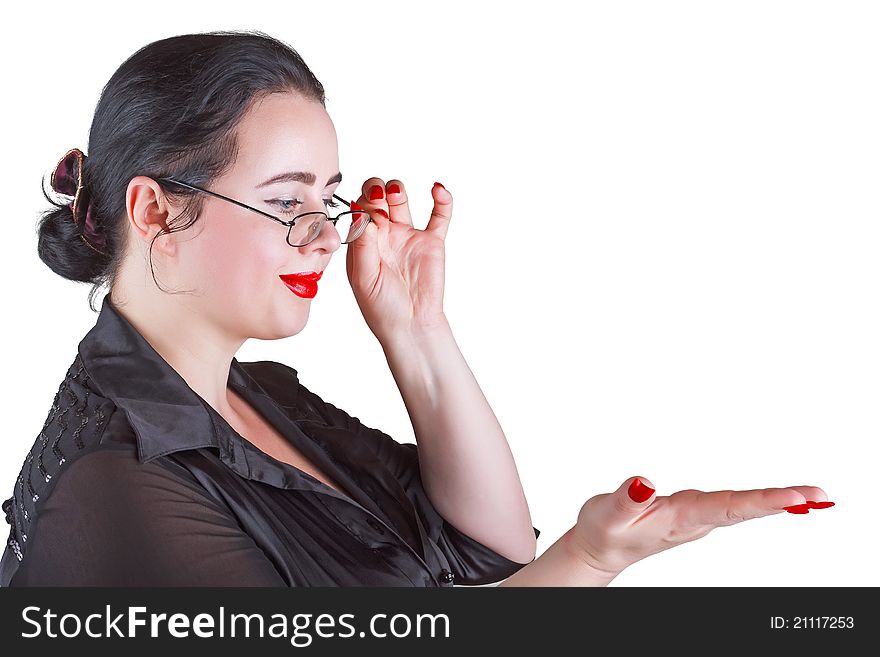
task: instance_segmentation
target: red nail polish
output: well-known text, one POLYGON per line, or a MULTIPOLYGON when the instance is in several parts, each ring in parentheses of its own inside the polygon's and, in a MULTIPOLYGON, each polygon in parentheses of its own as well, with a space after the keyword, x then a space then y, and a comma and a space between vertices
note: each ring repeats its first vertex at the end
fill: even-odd
POLYGON ((355 210, 362 210, 362 209, 353 199, 350 204, 350 209, 355 210))
POLYGON ((835 503, 830 501, 822 501, 818 502, 812 501, 807 501, 806 503, 810 508, 815 509, 820 509, 829 508, 835 505, 835 503))
POLYGON ((808 514, 810 506, 809 503, 804 503, 800 504, 783 507, 785 511, 795 514, 808 514))
POLYGON ((387 189, 388 194, 399 193, 401 192, 399 185, 395 183, 389 185, 387 189))
POLYGON ((390 218, 388 214, 385 210, 380 208, 377 208, 372 211, 379 214, 380 214, 387 219, 390 218))
POLYGON ((628 494, 633 501, 641 503, 648 499, 656 490, 643 483, 640 478, 636 478, 631 484, 628 489, 628 494))
POLYGON ((378 185, 373 185, 369 191, 369 200, 378 200, 384 198, 384 191, 382 187, 378 185))
POLYGON ((446 188, 441 184, 442 183, 436 182, 434 184, 435 186, 439 186, 444 189, 446 188))

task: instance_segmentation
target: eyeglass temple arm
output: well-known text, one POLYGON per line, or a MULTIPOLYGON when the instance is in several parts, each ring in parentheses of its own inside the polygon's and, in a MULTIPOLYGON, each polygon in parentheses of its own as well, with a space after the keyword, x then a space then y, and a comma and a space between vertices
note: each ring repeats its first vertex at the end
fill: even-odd
POLYGON ((191 189, 195 191, 199 191, 230 202, 240 207, 256 212, 277 222, 288 227, 290 225, 286 222, 279 219, 271 214, 262 211, 256 208, 254 208, 236 200, 208 190, 193 186, 175 179, 166 177, 158 180, 165 181, 191 189))
MULTIPOLYGON (((159 180, 165 181, 185 187, 196 191, 200 191, 235 204, 241 207, 258 213, 286 226, 291 225, 287 222, 283 221, 272 215, 220 194, 204 189, 190 185, 172 178, 165 177, 159 180)), ((350 208, 350 203, 337 195, 333 193, 333 197, 340 201, 350 208)), ((373 221, 371 216, 367 213, 371 222, 373 221)))

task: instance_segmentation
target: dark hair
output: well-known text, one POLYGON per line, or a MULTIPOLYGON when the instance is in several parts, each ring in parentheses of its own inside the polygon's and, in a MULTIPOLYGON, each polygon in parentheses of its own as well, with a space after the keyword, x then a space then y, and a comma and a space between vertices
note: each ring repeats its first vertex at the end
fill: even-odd
MULTIPOLYGON (((38 225, 38 256, 55 272, 68 280, 92 283, 88 304, 93 311, 95 294, 104 285, 112 286, 122 262, 127 232, 125 197, 128 183, 134 176, 175 177, 198 186, 208 185, 232 166, 238 150, 236 125, 255 101, 271 93, 292 91, 325 105, 324 88, 296 51, 286 44, 259 31, 216 31, 176 36, 156 41, 135 52, 117 69, 103 89, 92 121, 82 179, 90 197, 98 232, 104 237, 105 254, 98 253, 81 238, 82 224, 73 223, 71 208, 48 197, 43 180, 43 194, 55 208, 43 212, 38 225)), ((162 186, 168 195, 185 201, 183 212, 155 236, 187 229, 197 220, 205 197, 177 185, 174 191, 162 186), (176 223, 183 216, 191 220, 183 226, 176 223)))

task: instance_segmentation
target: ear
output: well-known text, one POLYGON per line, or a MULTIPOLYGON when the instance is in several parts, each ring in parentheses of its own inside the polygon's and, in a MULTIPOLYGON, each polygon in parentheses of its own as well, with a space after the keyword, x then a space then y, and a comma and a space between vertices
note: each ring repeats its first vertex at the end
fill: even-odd
MULTIPOLYGON (((136 237, 148 245, 160 231, 167 231, 169 227, 167 222, 179 213, 179 209, 173 207, 160 185, 154 180, 146 176, 136 176, 129 182, 126 192, 126 210, 130 225, 136 237)), ((153 249, 172 256, 176 247, 172 234, 167 236, 163 234, 153 242, 153 249)))

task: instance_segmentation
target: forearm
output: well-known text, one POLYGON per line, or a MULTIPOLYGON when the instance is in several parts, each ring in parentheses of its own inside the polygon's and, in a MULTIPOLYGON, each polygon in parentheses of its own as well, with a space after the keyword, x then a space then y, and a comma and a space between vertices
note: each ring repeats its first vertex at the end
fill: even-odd
POLYGON ((618 573, 602 570, 591 565, 581 557, 571 542, 573 527, 536 559, 503 581, 497 586, 532 587, 573 587, 606 586, 618 573))
POLYGON ((419 333, 397 336, 393 342, 381 345, 410 417, 419 449, 421 474, 424 487, 434 506, 445 519, 461 531, 511 560, 526 563, 534 558, 536 542, 527 502, 512 454, 503 431, 458 346, 446 320, 441 325, 419 333))

